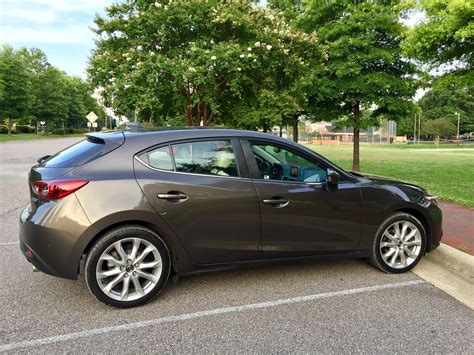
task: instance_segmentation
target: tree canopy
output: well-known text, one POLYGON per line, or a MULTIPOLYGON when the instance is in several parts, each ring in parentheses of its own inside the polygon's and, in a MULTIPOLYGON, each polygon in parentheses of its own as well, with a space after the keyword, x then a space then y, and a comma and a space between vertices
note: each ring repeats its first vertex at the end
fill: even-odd
POLYGON ((102 88, 105 102, 119 113, 126 114, 132 111, 137 116, 144 112, 161 123, 168 122, 195 125, 221 124, 250 128, 269 126, 280 123, 284 114, 298 110, 305 100, 301 92, 295 89, 300 78, 312 68, 316 68, 321 64, 323 52, 315 33, 306 33, 292 28, 283 17, 271 9, 258 7, 252 1, 224 2, 216 0, 202 1, 138 1, 115 4, 108 7, 106 16, 96 16, 96 32, 100 37, 91 59, 89 74, 94 85, 102 88))

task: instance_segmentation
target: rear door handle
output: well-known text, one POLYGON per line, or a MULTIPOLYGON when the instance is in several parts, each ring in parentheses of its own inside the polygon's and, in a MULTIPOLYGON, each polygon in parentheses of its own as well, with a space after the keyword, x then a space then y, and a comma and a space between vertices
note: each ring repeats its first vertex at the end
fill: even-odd
POLYGON ((265 203, 263 204, 267 204, 271 205, 276 208, 281 208, 286 207, 289 203, 289 201, 285 199, 277 197, 269 199, 265 199, 261 202, 265 203))
POLYGON ((171 192, 169 193, 159 193, 157 196, 158 198, 167 200, 172 201, 176 201, 183 202, 187 200, 188 198, 189 197, 185 194, 176 192, 171 192))

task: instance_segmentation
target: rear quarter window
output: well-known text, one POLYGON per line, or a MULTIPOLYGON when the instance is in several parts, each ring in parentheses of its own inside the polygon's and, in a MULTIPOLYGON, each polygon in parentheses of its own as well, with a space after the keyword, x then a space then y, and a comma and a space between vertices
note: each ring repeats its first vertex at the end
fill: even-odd
POLYGON ((95 137, 88 137, 88 138, 69 147, 55 154, 39 165, 43 167, 58 168, 79 166, 91 161, 115 149, 120 146, 120 144, 95 137))

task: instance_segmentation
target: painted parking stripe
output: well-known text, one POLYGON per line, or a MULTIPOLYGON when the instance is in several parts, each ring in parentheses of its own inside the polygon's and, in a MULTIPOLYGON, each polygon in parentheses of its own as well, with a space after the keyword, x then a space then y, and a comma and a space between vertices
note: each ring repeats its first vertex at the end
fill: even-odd
POLYGON ((150 320, 108 327, 98 328, 77 332, 19 342, 0 345, 0 352, 5 351, 10 351, 22 348, 29 348, 72 340, 120 331, 128 331, 141 328, 157 326, 161 324, 187 320, 209 316, 240 312, 248 310, 269 308, 284 305, 294 304, 322 299, 350 295, 410 286, 422 284, 427 284, 422 279, 404 282, 387 284, 367 287, 350 289, 337 291, 276 300, 265 302, 242 305, 195 312, 180 315, 164 317, 150 320))
POLYGON ((16 245, 20 245, 19 244, 18 242, 2 242, 1 241, 0 246, 3 246, 16 245))

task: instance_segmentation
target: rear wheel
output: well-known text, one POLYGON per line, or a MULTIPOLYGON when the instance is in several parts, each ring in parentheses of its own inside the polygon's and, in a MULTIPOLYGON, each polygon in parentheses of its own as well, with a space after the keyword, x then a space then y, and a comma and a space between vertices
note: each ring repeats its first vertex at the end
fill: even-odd
POLYGON ((406 213, 397 213, 389 217, 380 227, 373 242, 371 263, 381 270, 390 273, 403 273, 413 268, 419 262, 425 251, 426 245, 426 234, 423 226, 418 219, 411 215, 406 213))
POLYGON ((140 226, 124 226, 108 232, 92 248, 87 258, 85 267, 86 281, 90 291, 100 301, 111 306, 123 308, 132 307, 144 304, 156 297, 165 286, 168 280, 171 267, 169 251, 162 239, 155 232, 140 226))

